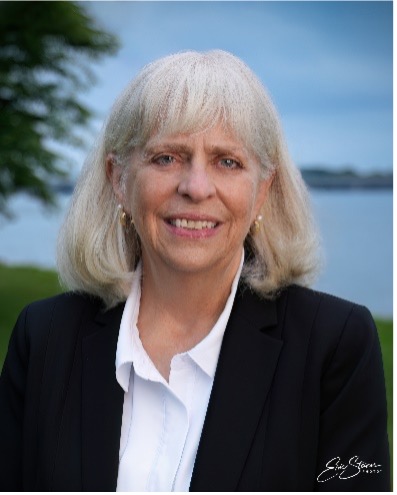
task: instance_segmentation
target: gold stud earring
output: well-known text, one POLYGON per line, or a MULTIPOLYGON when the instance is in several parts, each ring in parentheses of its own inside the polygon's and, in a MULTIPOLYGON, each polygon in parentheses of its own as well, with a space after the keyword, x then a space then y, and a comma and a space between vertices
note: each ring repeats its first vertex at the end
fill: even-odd
POLYGON ((127 225, 127 215, 123 208, 121 204, 118 205, 119 213, 119 221, 122 227, 125 228, 127 225))
POLYGON ((251 234, 254 235, 258 233, 260 229, 260 223, 261 223, 263 218, 262 215, 258 215, 252 225, 250 231, 251 229, 251 234))

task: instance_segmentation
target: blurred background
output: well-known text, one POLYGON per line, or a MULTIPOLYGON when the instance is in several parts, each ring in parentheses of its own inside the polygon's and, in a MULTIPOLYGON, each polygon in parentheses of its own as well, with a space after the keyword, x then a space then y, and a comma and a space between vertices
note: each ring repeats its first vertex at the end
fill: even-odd
MULTIPOLYGON (((367 305, 374 314, 388 319, 392 314, 392 2, 76 2, 96 29, 114 35, 115 39, 105 38, 110 47, 90 60, 79 47, 73 60, 73 75, 82 79, 84 69, 91 72, 83 87, 74 87, 72 79, 63 82, 63 92, 70 88, 69 98, 91 111, 91 116, 80 122, 68 114, 55 94, 49 106, 60 114, 53 118, 69 123, 61 140, 47 129, 40 142, 54 153, 62 153, 66 161, 54 161, 55 165, 68 171, 69 178, 48 174, 41 162, 52 160, 46 155, 35 159, 42 168, 39 175, 57 191, 58 210, 47 210, 31 196, 35 188, 18 187, 5 200, 8 211, 16 216, 12 219, 0 214, 0 260, 8 264, 32 264, 50 268, 55 266, 54 248, 57 230, 76 176, 114 99, 141 67, 152 60, 170 53, 188 49, 205 50, 216 48, 228 50, 240 57, 256 72, 270 92, 280 113, 292 157, 302 170, 311 190, 313 204, 323 238, 324 268, 315 288, 367 305)), ((42 30, 35 36, 54 30, 54 19, 32 11, 27 20, 34 19, 32 37, 36 22, 42 30)), ((39 81, 53 84, 63 76, 59 73, 51 74, 51 67, 40 67, 39 81)), ((11 128, 17 135, 14 146, 20 148, 24 127, 9 121, 8 128, 2 127, 1 132, 7 135, 11 128)), ((27 2, 45 5, 47 14, 51 2, 27 2)), ((55 27, 65 14, 55 15, 55 27)), ((1 22, 7 30, 7 15, 1 22)), ((19 30, 27 28, 21 23, 19 30)))
POLYGON ((314 209, 323 240, 324 266, 315 288, 367 305, 376 318, 382 337, 383 349, 388 349, 385 361, 391 360, 393 299, 392 294, 392 123, 393 2, 0 2, 0 254, 1 324, 0 366, 10 330, 22 304, 60 290, 54 273, 56 236, 84 158, 115 98, 137 71, 153 59, 178 51, 220 49, 231 51, 245 61, 261 79, 270 92, 279 111, 292 157, 300 168, 310 189, 314 209))

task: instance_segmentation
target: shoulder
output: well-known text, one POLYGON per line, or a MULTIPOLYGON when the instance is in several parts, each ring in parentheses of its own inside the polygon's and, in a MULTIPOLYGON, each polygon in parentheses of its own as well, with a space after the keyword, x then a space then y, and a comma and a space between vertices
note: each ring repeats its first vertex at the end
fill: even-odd
POLYGON ((262 295, 242 280, 237 293, 237 299, 241 299, 245 305, 257 310, 261 308, 270 307, 275 304, 278 312, 298 310, 301 309, 300 313, 303 313, 303 309, 310 314, 319 311, 322 313, 327 312, 332 313, 337 318, 344 317, 352 311, 360 313, 365 316, 370 316, 369 310, 364 306, 328 293, 323 292, 307 287, 295 284, 290 285, 283 287, 275 294, 269 297, 262 295))
POLYGON ((359 361, 379 346, 376 326, 370 311, 364 306, 352 302, 332 295, 295 285, 285 289, 278 298, 279 314, 283 321, 283 334, 285 338, 295 340, 297 333, 307 340, 308 348, 322 358, 324 366, 336 358, 340 361, 353 362, 359 361))
POLYGON ((258 315, 267 315, 266 319, 272 321, 277 328, 272 333, 280 338, 288 337, 288 333, 303 333, 307 335, 313 331, 322 333, 323 337, 327 335, 334 337, 339 334, 348 326, 351 332, 361 334, 364 328, 376 330, 370 311, 364 306, 355 303, 329 294, 298 285, 291 285, 284 288, 272 299, 264 299, 244 284, 242 284, 239 293, 237 304, 240 312, 252 321, 255 319, 260 322, 258 315))
POLYGON ((279 296, 279 303, 283 307, 287 314, 291 314, 298 319, 305 318, 314 322, 321 322, 324 327, 328 328, 333 326, 337 328, 345 327, 348 323, 353 330, 358 330, 364 326, 373 327, 373 319, 369 310, 364 306, 336 296, 297 285, 293 285, 286 288, 279 296))
POLYGON ((290 355, 290 359, 294 359, 298 356, 315 356, 315 360, 323 366, 330 362, 338 350, 337 356, 347 356, 348 360, 357 359, 378 344, 377 330, 370 312, 366 307, 332 295, 296 285, 292 285, 285 288, 272 300, 263 299, 248 289, 241 291, 242 297, 239 307, 239 312, 252 322, 266 322, 262 327, 267 335, 283 341, 283 353, 290 355))
POLYGON ((317 310, 321 308, 321 311, 328 311, 342 316, 353 310, 363 311, 365 313, 369 314, 368 309, 358 304, 331 294, 319 291, 309 288, 297 285, 292 285, 287 287, 280 293, 279 297, 288 299, 289 304, 294 305, 302 305, 306 308, 312 308, 317 310))
POLYGON ((26 306, 23 311, 27 311, 31 314, 44 314, 51 313, 54 311, 72 311, 79 308, 88 308, 90 307, 98 309, 101 305, 100 299, 86 293, 70 292, 66 292, 52 297, 47 298, 35 301, 26 306))
POLYGON ((51 333, 63 333, 67 338, 78 332, 79 324, 83 318, 93 318, 101 308, 101 300, 87 294, 67 292, 53 297, 36 301, 29 304, 22 310, 17 320, 13 333, 13 338, 26 347, 32 350, 36 347, 43 348, 48 340, 51 333))
POLYGON ((31 303, 24 308, 18 319, 22 319, 31 326, 42 327, 45 323, 49 323, 55 319, 63 319, 70 322, 74 321, 78 316, 85 312, 94 313, 98 312, 101 308, 101 301, 97 298, 88 294, 82 293, 67 292, 52 297, 36 301, 31 303))

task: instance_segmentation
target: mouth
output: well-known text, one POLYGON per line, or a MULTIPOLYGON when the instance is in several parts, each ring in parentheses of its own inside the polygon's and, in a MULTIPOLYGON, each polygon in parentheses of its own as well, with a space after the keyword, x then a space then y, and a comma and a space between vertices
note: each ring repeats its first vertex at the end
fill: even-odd
POLYGON ((220 223, 208 220, 195 220, 184 218, 174 218, 169 220, 168 218, 167 223, 175 227, 190 230, 202 230, 215 229, 220 223))

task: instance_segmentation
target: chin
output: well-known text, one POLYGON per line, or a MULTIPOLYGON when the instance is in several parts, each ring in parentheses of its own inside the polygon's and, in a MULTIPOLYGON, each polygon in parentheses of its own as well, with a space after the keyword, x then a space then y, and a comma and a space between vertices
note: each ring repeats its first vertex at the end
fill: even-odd
POLYGON ((168 256, 164 259, 169 267, 177 272, 182 272, 191 274, 203 272, 213 269, 222 264, 223 257, 216 256, 200 252, 185 252, 183 253, 176 253, 172 256, 168 256))

